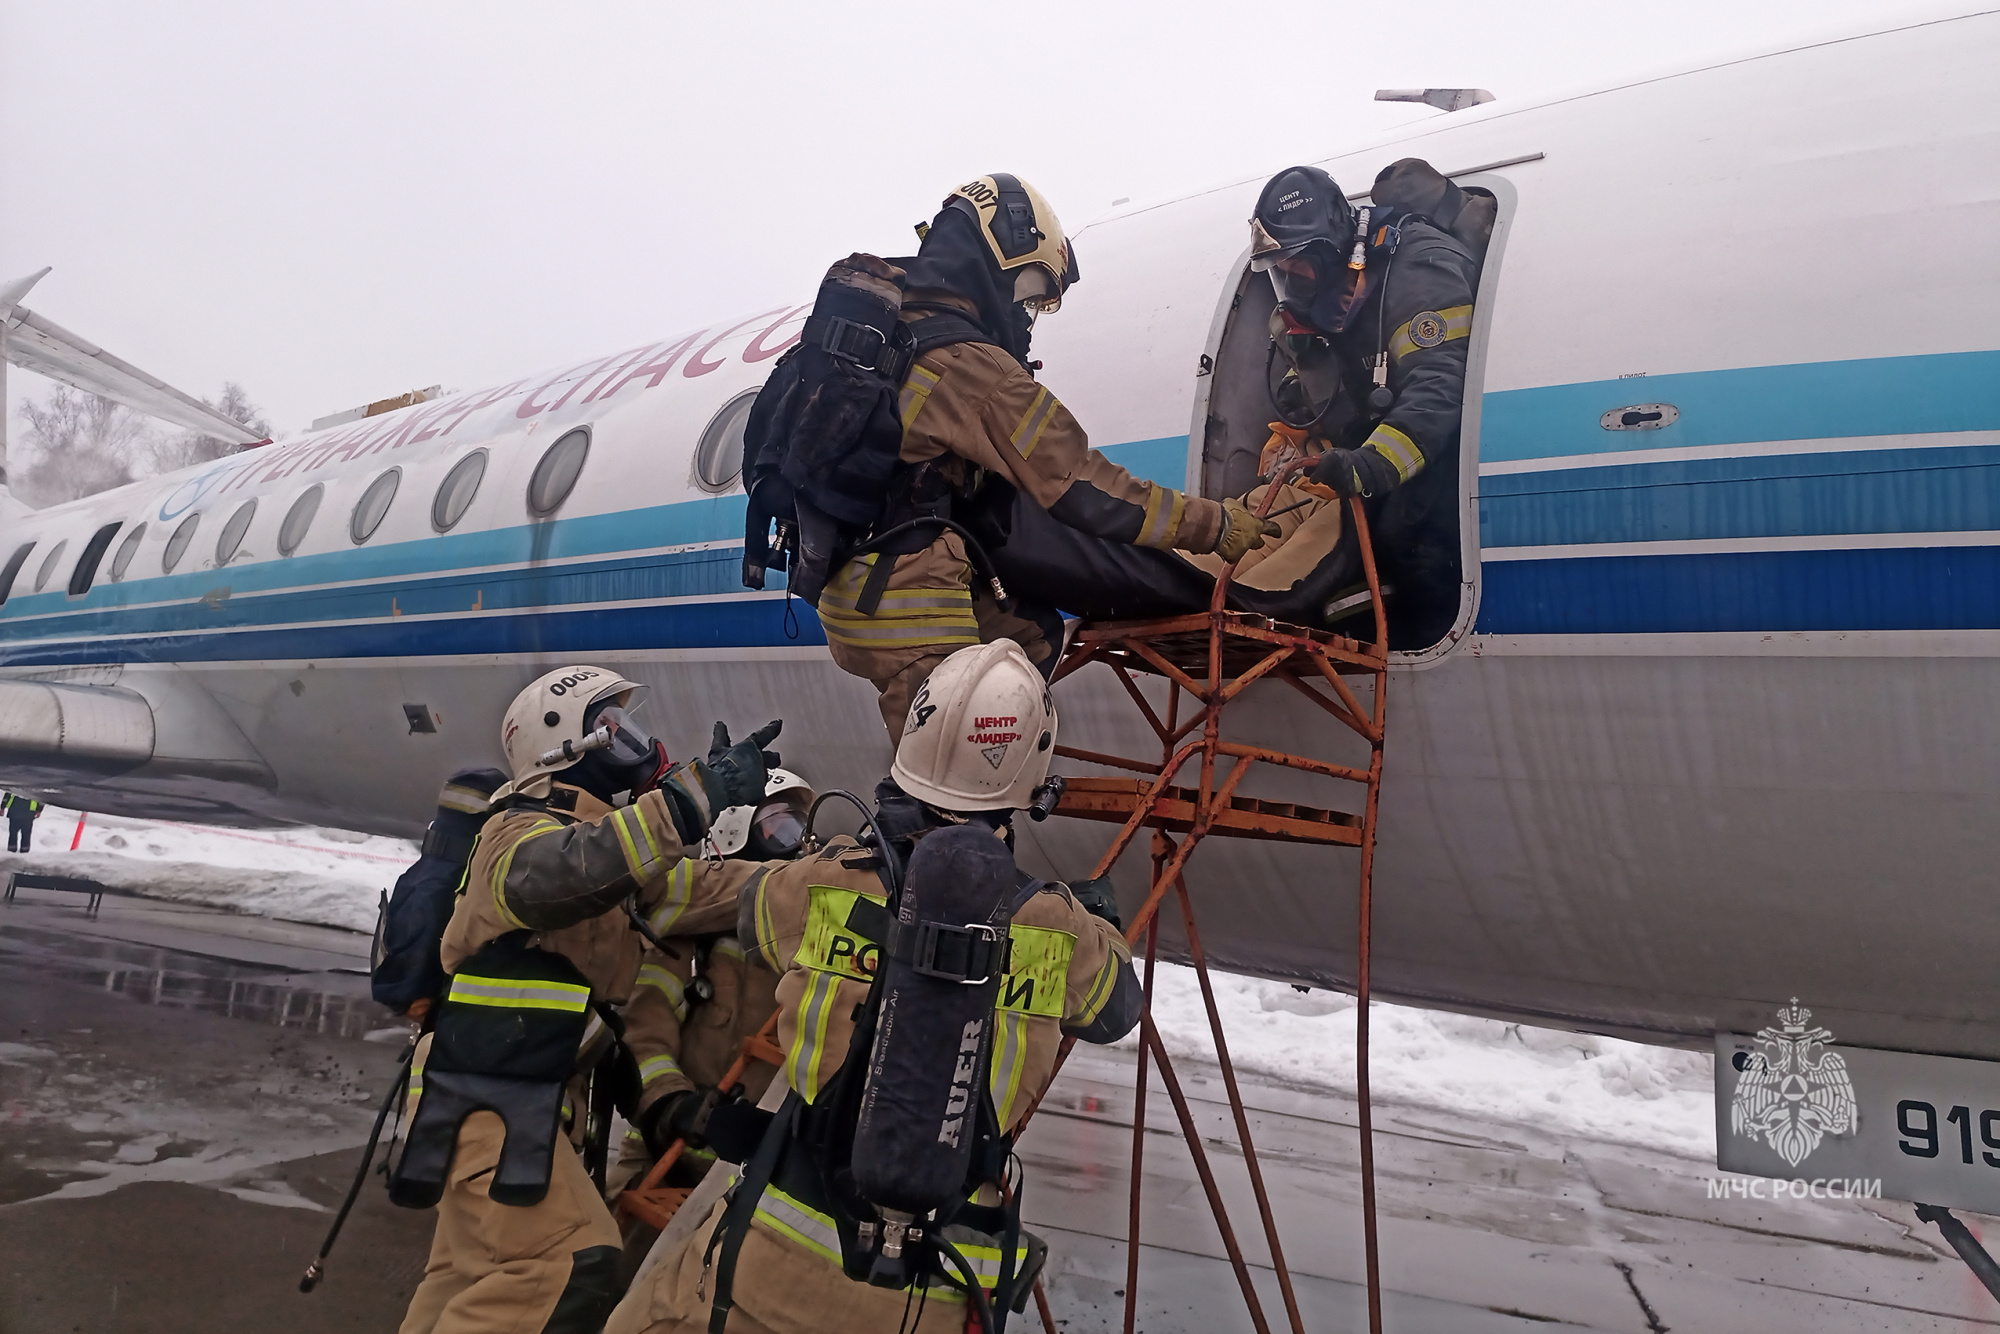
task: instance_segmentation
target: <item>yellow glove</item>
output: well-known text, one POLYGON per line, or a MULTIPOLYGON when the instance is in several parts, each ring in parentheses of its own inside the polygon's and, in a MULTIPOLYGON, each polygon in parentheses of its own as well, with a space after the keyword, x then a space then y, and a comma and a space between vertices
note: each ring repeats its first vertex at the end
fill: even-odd
POLYGON ((1277 521, 1258 518, 1250 508, 1240 500, 1232 497, 1223 501, 1224 525, 1213 552, 1226 563, 1234 565, 1251 551, 1261 547, 1266 537, 1279 537, 1282 531, 1277 521))

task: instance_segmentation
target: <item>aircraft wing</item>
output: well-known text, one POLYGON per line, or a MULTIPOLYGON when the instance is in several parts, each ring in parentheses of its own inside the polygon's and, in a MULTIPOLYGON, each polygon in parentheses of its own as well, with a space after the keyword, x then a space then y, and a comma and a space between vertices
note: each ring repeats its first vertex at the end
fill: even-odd
POLYGON ((36 313, 14 303, 42 274, 37 274, 0 292, 0 348, 4 348, 6 361, 60 382, 100 395, 157 418, 240 445, 262 443, 264 437, 36 313))

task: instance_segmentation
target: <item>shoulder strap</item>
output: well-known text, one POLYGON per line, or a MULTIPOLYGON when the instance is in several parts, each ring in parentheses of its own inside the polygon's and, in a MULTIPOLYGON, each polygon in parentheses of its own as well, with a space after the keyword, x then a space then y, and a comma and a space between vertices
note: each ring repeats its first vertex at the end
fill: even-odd
MULTIPOLYGON (((996 345, 993 339, 963 314, 951 309, 940 309, 908 323, 908 328, 913 340, 913 358, 940 347, 963 343, 983 343, 996 345)), ((930 309, 916 304, 908 304, 905 309, 930 309)))

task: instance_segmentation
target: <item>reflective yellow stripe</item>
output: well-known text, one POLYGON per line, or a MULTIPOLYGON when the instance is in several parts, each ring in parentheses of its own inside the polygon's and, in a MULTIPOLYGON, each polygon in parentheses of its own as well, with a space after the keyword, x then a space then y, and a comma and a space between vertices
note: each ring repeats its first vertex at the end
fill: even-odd
POLYGON ((491 880, 491 894, 497 913, 514 928, 526 928, 527 924, 515 915, 507 904, 505 892, 505 880, 516 852, 530 840, 560 831, 565 827, 563 823, 550 819, 542 819, 533 824, 505 850, 495 863, 491 880))
POLYGON ((990 1085, 999 1124, 1003 1129, 1011 1126, 1014 1103, 1019 1091, 1025 1062, 1029 1020, 1025 1014, 1001 1010, 996 1016, 995 1037, 990 1076, 990 1085))
POLYGON ((684 859, 669 873, 667 890, 664 898, 648 916, 648 923, 655 933, 663 937, 672 934, 672 928, 690 904, 694 867, 691 861, 684 859))
POLYGON ((589 986, 556 982, 481 977, 467 974, 457 974, 452 979, 447 998, 452 1002, 501 1008, 542 1009, 569 1012, 583 1012, 588 1008, 589 986))
POLYGON ((1185 496, 1179 491, 1149 483, 1149 492, 1141 529, 1135 545, 1161 548, 1168 547, 1177 532, 1185 509, 1185 496))
POLYGON ((664 860, 643 816, 636 807, 624 807, 612 812, 608 819, 616 831, 629 869, 636 880, 644 882, 653 878, 664 860))
POLYGON ((1017 924, 1010 927, 1009 971, 1004 977, 995 1009, 1054 1018, 1063 1017, 1068 969, 1077 939, 1071 932, 1017 924))
POLYGON ((969 585, 886 590, 874 615, 863 616, 857 608, 868 574, 878 560, 895 558, 872 553, 849 562, 822 595, 816 611, 828 638, 856 648, 892 648, 910 644, 965 646, 980 642, 969 585))
POLYGON ((656 963, 646 963, 641 966, 637 979, 637 985, 652 987, 665 995, 677 1019, 685 1022, 688 1011, 682 980, 664 966, 656 963))
POLYGON ((1059 402, 1044 388, 1038 386, 1034 398, 1010 435, 1010 441, 1024 460, 1031 456, 1059 402))
POLYGON ((886 900, 844 888, 812 884, 808 889, 809 899, 806 927, 794 957, 795 965, 818 972, 832 973, 866 984, 873 979, 879 952, 878 943, 847 926, 848 918, 856 902, 864 898, 880 904, 886 900))
POLYGON ((1443 338, 1427 347, 1419 346, 1410 336, 1411 322, 1406 322, 1391 335, 1388 349, 1392 357, 1398 361, 1410 354, 1435 348, 1451 341, 1468 337, 1472 321, 1473 306, 1467 304, 1432 312, 1420 312, 1420 315, 1436 315, 1444 320, 1443 338))
POLYGON ((941 379, 941 374, 917 364, 912 369, 899 394, 899 416, 902 427, 907 431, 913 424, 929 396, 941 379))
POLYGON ((1399 429, 1385 423, 1377 426, 1363 446, 1372 449, 1395 467, 1401 480, 1407 481, 1424 467, 1424 456, 1412 439, 1399 429))
POLYGON ((745 946, 735 936, 724 936, 715 940, 711 948, 711 955, 732 959, 741 962, 747 961, 745 946))
POLYGON ((840 1244, 837 1228, 831 1217, 809 1207, 774 1186, 768 1186, 755 1207, 755 1217, 769 1227, 837 1265, 841 1261, 840 1244))
POLYGON ((642 1084, 650 1084, 660 1078, 670 1075, 679 1075, 683 1072, 676 1059, 670 1055, 662 1054, 650 1057, 641 1062, 639 1067, 642 1084))
POLYGON ((842 977, 836 973, 809 970, 808 986, 800 1007, 796 1032, 785 1062, 784 1072, 787 1082, 809 1104, 816 1098, 821 1082, 821 1062, 826 1043, 826 1032, 842 977))
POLYGON ((1093 1022, 1098 1016, 1113 993, 1121 962, 1117 953, 1112 953, 1094 979, 1078 1014, 1069 1017, 1070 1027, 1083 1027, 1093 1022))

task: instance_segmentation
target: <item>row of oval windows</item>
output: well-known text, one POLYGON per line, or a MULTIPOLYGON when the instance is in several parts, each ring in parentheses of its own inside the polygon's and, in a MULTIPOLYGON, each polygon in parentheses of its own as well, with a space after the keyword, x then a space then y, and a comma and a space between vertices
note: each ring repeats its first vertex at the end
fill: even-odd
MULTIPOLYGON (((590 428, 580 427, 563 435, 545 451, 531 476, 527 490, 528 509, 539 519, 552 515, 573 490, 589 451, 590 428)), ((458 461, 446 475, 432 499, 431 524, 440 533, 451 530, 463 518, 483 479, 488 451, 479 448, 458 461)), ((385 518, 400 485, 401 469, 393 466, 373 479, 350 514, 349 537, 356 546, 368 542, 385 518)), ((279 527, 278 550, 289 557, 302 545, 324 496, 324 483, 313 483, 293 503, 279 527)), ((71 596, 89 591, 104 551, 122 524, 112 523, 97 531, 83 550, 68 584, 71 596)), ((223 526, 215 548, 216 567, 225 566, 236 554, 257 510, 257 499, 244 500, 223 526)), ((197 533, 202 516, 198 511, 184 519, 169 538, 162 555, 162 573, 173 573, 197 533)), ((111 561, 111 580, 123 580, 149 525, 142 521, 130 530, 111 561)), ((21 568, 35 544, 31 541, 17 550, 0 572, 0 603, 4 603, 21 568)), ((35 576, 33 592, 45 590, 68 545, 65 538, 48 552, 35 576)))

